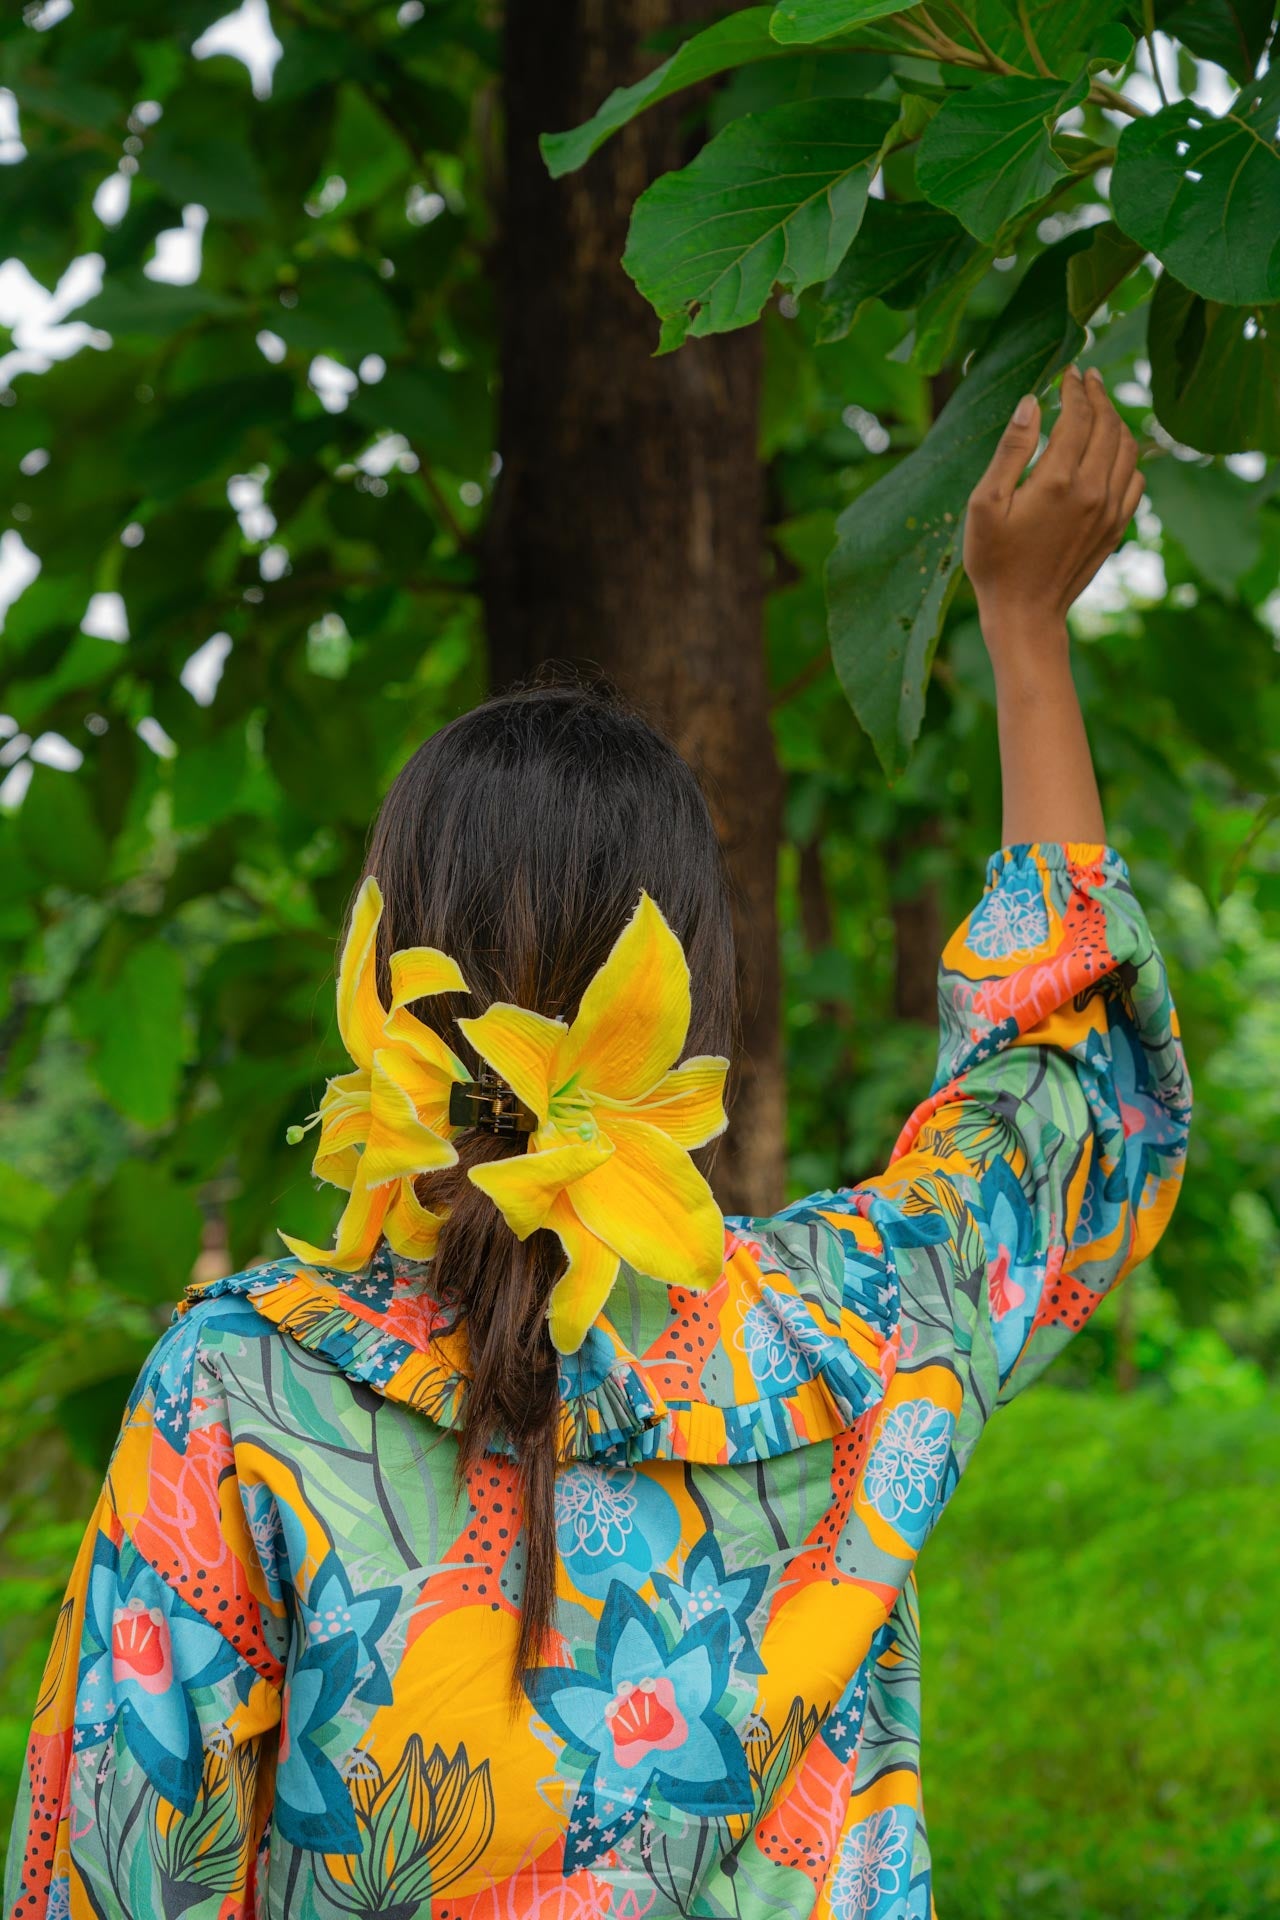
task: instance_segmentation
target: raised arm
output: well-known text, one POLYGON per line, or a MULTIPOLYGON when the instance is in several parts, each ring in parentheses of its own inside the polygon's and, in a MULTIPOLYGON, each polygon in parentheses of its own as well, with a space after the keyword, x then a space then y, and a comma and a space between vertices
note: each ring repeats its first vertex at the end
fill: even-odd
POLYGON ((1038 444, 1040 409, 1033 395, 1024 396, 969 504, 963 558, 978 599, 980 620, 996 678, 1004 806, 1004 842, 1103 842, 1105 831, 1094 771, 1070 666, 1066 612, 1120 541, 1144 489, 1135 442, 1112 406, 1096 369, 1082 378, 1074 365, 1063 374, 1061 411, 1043 456, 1022 486, 1019 481, 1038 444))

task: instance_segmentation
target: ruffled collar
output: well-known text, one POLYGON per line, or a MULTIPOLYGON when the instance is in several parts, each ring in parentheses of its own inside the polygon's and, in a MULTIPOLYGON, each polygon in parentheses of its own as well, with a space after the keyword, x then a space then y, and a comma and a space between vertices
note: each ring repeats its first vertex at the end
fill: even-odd
MULTIPOLYGON (((666 1458, 718 1465, 766 1459, 844 1432, 883 1397, 897 1346, 842 1306, 838 1274, 827 1289, 800 1291, 746 1232, 729 1232, 725 1270, 716 1286, 701 1295, 623 1272, 645 1295, 662 1329, 636 1353, 606 1311, 599 1314, 577 1354, 561 1357, 559 1458, 622 1465, 666 1458)), ((441 1428, 456 1428, 466 1416, 467 1336, 429 1291, 430 1264, 402 1260, 383 1245, 364 1269, 351 1276, 286 1258, 218 1280, 191 1283, 174 1311, 175 1320, 208 1299, 239 1294, 285 1335, 390 1399, 415 1409, 441 1428)), ((499 1438, 493 1450, 512 1454, 515 1449, 499 1438)), ((617 1309, 621 1280, 607 1304, 617 1309)))

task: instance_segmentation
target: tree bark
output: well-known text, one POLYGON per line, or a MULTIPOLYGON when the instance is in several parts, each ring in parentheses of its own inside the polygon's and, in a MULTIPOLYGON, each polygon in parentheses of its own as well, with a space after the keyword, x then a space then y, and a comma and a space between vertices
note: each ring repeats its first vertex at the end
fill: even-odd
POLYGON ((783 1093, 776 885, 782 790, 770 729, 763 645, 762 476, 756 447, 762 349, 756 329, 694 343, 656 359, 657 320, 620 267, 630 208, 653 177, 688 160, 688 94, 639 119, 574 175, 551 181, 536 150, 538 133, 573 126, 590 115, 613 86, 634 81, 661 57, 651 40, 707 11, 705 0, 508 0, 504 70, 506 144, 502 242, 496 256, 501 306, 500 472, 482 560, 493 685, 510 684, 552 659, 598 668, 663 727, 704 780, 734 885, 743 1015, 743 1058, 730 1129, 715 1170, 717 1194, 728 1211, 766 1212, 780 1204, 783 1191, 783 1093))

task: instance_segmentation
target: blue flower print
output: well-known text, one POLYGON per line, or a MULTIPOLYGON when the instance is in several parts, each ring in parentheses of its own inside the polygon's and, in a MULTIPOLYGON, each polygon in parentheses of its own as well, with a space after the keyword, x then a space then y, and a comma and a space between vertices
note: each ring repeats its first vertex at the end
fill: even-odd
POLYGON ((561 1472, 556 1479, 555 1506, 557 1549, 578 1591, 592 1598, 602 1598, 615 1580, 638 1590, 676 1547, 680 1534, 680 1515, 674 1503, 658 1482, 631 1469, 606 1468, 582 1461, 561 1472))
POLYGON ((828 1337, 816 1325, 804 1302, 766 1288, 762 1299, 750 1305, 734 1335, 734 1345, 745 1354, 753 1378, 763 1397, 788 1393, 817 1373, 828 1337))
POLYGON ((275 1794, 275 1820, 282 1837, 301 1848, 331 1852, 358 1852, 361 1842, 347 1785, 320 1745, 319 1734, 353 1692, 358 1648, 351 1634, 309 1645, 287 1678, 283 1694, 275 1794))
POLYGON ((866 1496, 878 1514, 912 1547, 918 1549, 928 1534, 947 1472, 954 1421, 952 1413, 924 1397, 897 1405, 886 1417, 865 1468, 864 1481, 866 1496))
POLYGON ((890 1807, 881 1809, 851 1828, 842 1841, 825 1888, 833 1920, 906 1920, 904 1897, 907 1891, 915 1820, 912 1809, 890 1807))
POLYGON ((1036 1247, 1034 1215, 1022 1185, 1007 1159, 995 1159, 980 1179, 982 1210, 981 1223, 988 1261, 987 1288, 991 1323, 1001 1380, 1006 1379, 1023 1348, 1043 1290, 1046 1260, 1036 1247))
POLYGON ((616 1844, 640 1819, 654 1789, 678 1810, 702 1818, 752 1811, 751 1782, 741 1741, 715 1705, 729 1679, 729 1620, 722 1610, 705 1617, 671 1646, 658 1620, 629 1587, 615 1581, 606 1600, 595 1640, 596 1674, 572 1668, 538 1668, 523 1675, 531 1705, 566 1744, 563 1766, 580 1754, 586 1762, 570 1814, 563 1867, 567 1877, 616 1844))
POLYGON ((1017 956, 1028 956, 1047 942, 1050 929, 1040 871, 1033 863, 1014 871, 1005 870, 998 887, 986 894, 971 916, 965 942, 971 952, 985 959, 1007 960, 1017 956))
MULTIPOLYGON (((356 1851, 361 1844, 346 1783, 324 1751, 319 1735, 350 1698, 378 1706, 390 1703, 394 1693, 377 1643, 403 1600, 398 1587, 384 1587, 355 1593, 343 1562, 333 1551, 326 1554, 311 1581, 304 1601, 291 1584, 287 1592, 301 1653, 287 1677, 283 1703, 276 1792, 276 1817, 282 1834, 296 1845, 329 1851, 356 1851)), ((283 1510, 290 1565, 298 1565, 307 1552, 295 1513, 283 1510)))
POLYGON ((297 1607, 307 1650, 350 1637, 356 1649, 355 1698, 377 1706, 390 1704, 394 1693, 377 1642, 400 1605, 401 1590, 394 1586, 363 1590, 356 1595, 342 1560, 332 1551, 327 1554, 310 1583, 307 1599, 297 1607))
POLYGON ((128 1539, 118 1548, 102 1533, 97 1536, 87 1586, 73 1736, 74 1749, 85 1749, 111 1738, 117 1725, 150 1783, 180 1811, 190 1812, 199 1790, 203 1759, 200 1725, 190 1690, 214 1685, 236 1670, 240 1660, 228 1641, 157 1575, 128 1539))
POLYGON ((730 1620, 730 1663, 737 1672, 759 1674, 766 1671, 749 1632, 749 1620, 767 1581, 769 1567, 759 1566, 727 1574, 720 1547, 712 1533, 701 1537, 686 1560, 680 1582, 658 1571, 654 1575, 654 1585, 667 1602, 678 1609, 684 1630, 715 1613, 724 1612, 730 1620))

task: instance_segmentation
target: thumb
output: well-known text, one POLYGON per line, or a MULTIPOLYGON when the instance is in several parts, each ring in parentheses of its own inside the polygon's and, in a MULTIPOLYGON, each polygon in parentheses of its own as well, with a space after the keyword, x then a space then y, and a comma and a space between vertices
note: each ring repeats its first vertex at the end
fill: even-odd
POLYGON ((989 497, 1005 499, 1012 494, 1038 444, 1040 409, 1038 401, 1032 393, 1020 398, 980 484, 980 490, 989 497))

